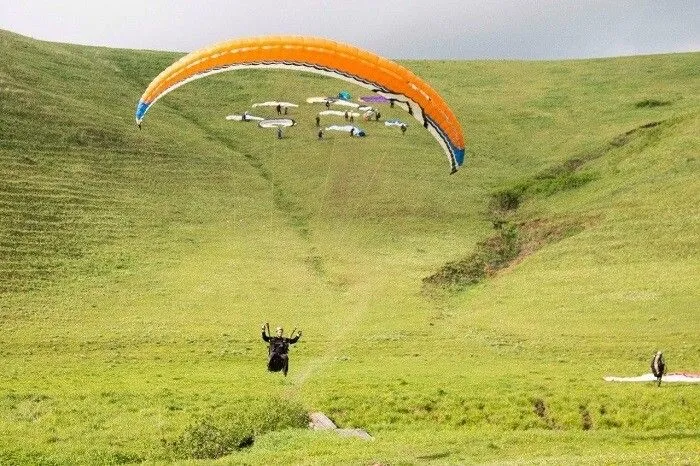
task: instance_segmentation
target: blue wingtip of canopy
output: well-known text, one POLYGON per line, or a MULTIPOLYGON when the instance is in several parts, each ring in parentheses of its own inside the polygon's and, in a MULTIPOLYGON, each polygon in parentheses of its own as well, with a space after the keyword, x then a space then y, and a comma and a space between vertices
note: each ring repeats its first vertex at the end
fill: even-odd
POLYGON ((457 149, 454 151, 454 155, 457 166, 459 167, 463 165, 465 156, 465 149, 457 149))
POLYGON ((452 145, 451 150, 452 159, 451 157, 451 169, 450 174, 455 174, 462 165, 464 161, 465 153, 465 149, 458 149, 452 145))
POLYGON ((137 105, 137 106, 135 114, 135 118, 137 123, 139 123, 142 121, 143 117, 150 106, 151 105, 143 101, 141 99, 137 105))

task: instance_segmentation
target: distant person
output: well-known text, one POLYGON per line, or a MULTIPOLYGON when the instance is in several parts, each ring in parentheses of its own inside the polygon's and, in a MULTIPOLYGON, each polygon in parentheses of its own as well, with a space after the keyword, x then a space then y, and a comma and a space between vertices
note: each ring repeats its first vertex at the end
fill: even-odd
POLYGON ((375 115, 375 121, 379 121, 381 117, 381 116, 380 112, 377 111, 375 115))
POLYGON ((288 113, 288 108, 286 105, 284 108, 284 115, 287 115, 288 113))
POLYGON ((262 324, 262 339, 269 344, 268 351, 268 360, 267 369, 271 372, 277 372, 282 371, 286 378, 289 366, 289 358, 288 356, 289 346, 296 343, 302 335, 302 331, 298 331, 296 336, 294 336, 295 331, 292 332, 291 338, 287 338, 283 336, 284 331, 282 327, 277 327, 275 336, 270 336, 269 323, 262 324))
POLYGON ((344 116, 345 120, 348 121, 349 119, 349 115, 348 111, 345 111, 344 116))
POLYGON ((283 135, 282 134, 282 127, 278 127, 277 130, 277 137, 278 139, 282 139, 283 135))
POLYGON ((325 103, 326 108, 329 109, 330 107, 330 101, 328 100, 326 100, 325 103))
POLYGON ((395 104, 394 106, 395 102, 394 99, 391 99, 390 102, 390 107, 393 108, 394 108, 395 104))
POLYGON ((318 132, 318 138, 319 140, 323 139, 323 136, 324 134, 322 129, 321 128, 318 132))
POLYGON ((349 120, 350 122, 354 122, 354 116, 352 112, 349 115, 349 120))
POLYGON ((662 377, 666 371, 666 366, 662 351, 657 351, 651 362, 651 366, 652 372, 654 376, 657 380, 657 386, 660 386, 662 377))
POLYGON ((276 107, 277 115, 281 115, 282 113, 282 109, 281 104, 278 103, 276 107))
POLYGON ((405 134, 407 130, 407 125, 405 124, 401 124, 400 128, 403 135, 404 134, 405 134))
POLYGON ((355 133, 355 128, 353 128, 355 127, 351 128, 350 132, 350 136, 353 137, 355 133))
POLYGON ((242 115, 241 120, 245 122, 246 121, 248 121, 248 113, 246 110, 242 115))

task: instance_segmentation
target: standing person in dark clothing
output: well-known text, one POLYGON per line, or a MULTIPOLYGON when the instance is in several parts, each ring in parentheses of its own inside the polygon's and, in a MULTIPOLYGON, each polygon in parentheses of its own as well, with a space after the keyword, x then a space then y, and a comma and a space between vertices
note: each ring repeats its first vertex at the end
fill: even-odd
POLYGON ((666 371, 666 366, 662 351, 657 351, 651 362, 651 367, 653 375, 657 378, 657 386, 660 386, 662 377, 666 371))
POLYGON ((295 331, 292 332, 291 338, 283 337, 283 327, 277 327, 275 336, 270 336, 269 323, 265 323, 262 327, 262 339, 269 344, 269 348, 268 371, 277 372, 281 370, 286 378, 289 366, 288 351, 290 345, 296 343, 302 335, 302 331, 298 331, 296 336, 294 336, 295 331))
POLYGON ((281 115, 282 109, 281 105, 279 102, 276 107, 277 115, 281 115))
POLYGON ((319 127, 320 125, 320 117, 318 114, 316 117, 316 126, 319 127))

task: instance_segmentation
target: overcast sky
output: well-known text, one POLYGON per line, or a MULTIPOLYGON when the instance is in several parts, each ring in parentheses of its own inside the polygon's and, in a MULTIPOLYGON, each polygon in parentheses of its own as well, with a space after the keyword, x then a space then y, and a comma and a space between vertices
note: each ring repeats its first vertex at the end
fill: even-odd
POLYGON ((5 0, 0 3, 0 28, 45 40, 116 47, 182 51, 187 52, 224 40, 255 35, 284 34, 315 35, 349 43, 392 58, 432 58, 471 59, 494 58, 547 59, 597 57, 700 50, 700 0, 344 0, 86 0, 5 0))

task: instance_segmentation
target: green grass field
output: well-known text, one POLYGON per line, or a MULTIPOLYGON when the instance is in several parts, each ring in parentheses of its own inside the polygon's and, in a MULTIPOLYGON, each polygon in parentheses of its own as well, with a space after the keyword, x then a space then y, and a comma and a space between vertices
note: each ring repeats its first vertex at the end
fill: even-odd
POLYGON ((434 86, 455 110, 467 134, 469 154, 465 167, 453 176, 437 142, 398 109, 382 110, 384 118, 401 117, 411 125, 406 135, 380 124, 362 123, 369 136, 358 140, 340 134, 317 140, 313 118, 319 107, 303 105, 291 113, 298 122, 281 140, 252 124, 225 121, 224 115, 245 111, 254 102, 276 98, 301 103, 307 96, 365 92, 339 81, 306 74, 252 71, 220 74, 188 84, 156 103, 139 132, 132 121, 135 104, 148 83, 180 54, 87 47, 41 42, 0 30, 0 410, 0 464, 160 463, 226 454, 219 462, 237 464, 451 464, 480 462, 618 464, 700 462, 700 393, 694 385, 610 384, 602 376, 645 374, 654 351, 664 349, 670 371, 700 372, 700 53, 554 62, 484 61, 413 61, 403 63, 434 86), (292 349, 289 377, 265 372, 266 350, 258 331, 264 321, 305 331, 301 342, 292 349), (307 430, 303 413, 319 410, 341 426, 363 428, 375 437, 371 443, 307 430), (449 264, 485 258, 472 282, 449 264), (515 249, 503 254, 492 249, 503 234, 512 230, 515 249), (447 269, 457 282, 425 281, 447 269))

